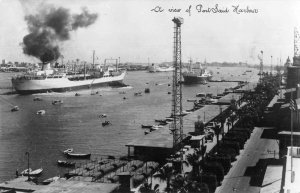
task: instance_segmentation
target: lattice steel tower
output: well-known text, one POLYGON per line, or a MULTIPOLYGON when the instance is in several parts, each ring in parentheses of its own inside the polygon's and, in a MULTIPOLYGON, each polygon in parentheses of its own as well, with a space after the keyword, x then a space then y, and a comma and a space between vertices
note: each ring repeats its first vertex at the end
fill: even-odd
POLYGON ((182 94, 181 75, 182 71, 181 52, 181 26, 183 23, 183 18, 178 17, 180 18, 175 18, 172 20, 174 23, 174 36, 173 57, 173 63, 174 69, 173 73, 172 98, 172 114, 174 118, 172 132, 173 130, 173 148, 177 148, 180 143, 181 143, 183 136, 183 122, 181 114, 182 114, 182 94))
POLYGON ((295 26, 294 31, 294 57, 300 57, 300 52, 299 48, 300 44, 300 38, 299 33, 297 28, 295 26))

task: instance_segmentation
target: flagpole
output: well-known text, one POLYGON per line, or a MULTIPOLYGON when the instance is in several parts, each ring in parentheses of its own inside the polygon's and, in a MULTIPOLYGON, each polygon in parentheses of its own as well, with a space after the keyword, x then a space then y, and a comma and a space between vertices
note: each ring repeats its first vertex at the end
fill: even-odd
MULTIPOLYGON (((294 102, 292 98, 291 100, 291 104, 293 104, 291 108, 291 184, 293 181, 293 115, 294 105, 295 107, 294 102)), ((293 98, 292 95, 290 96, 293 98)))

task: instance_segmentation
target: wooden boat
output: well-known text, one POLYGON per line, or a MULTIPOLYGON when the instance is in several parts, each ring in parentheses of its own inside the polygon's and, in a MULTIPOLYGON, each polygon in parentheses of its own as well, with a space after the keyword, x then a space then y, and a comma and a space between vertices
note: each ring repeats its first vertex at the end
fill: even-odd
POLYGON ((39 97, 36 97, 32 100, 35 101, 41 101, 43 100, 39 97))
POLYGON ((163 128, 163 126, 161 125, 153 125, 150 129, 150 131, 157 130, 161 128, 163 128))
POLYGON ((11 112, 19 111, 19 107, 18 106, 14 106, 11 110, 11 112))
POLYGON ((168 124, 167 122, 159 122, 160 127, 161 126, 164 126, 168 124))
POLYGON ((187 112, 194 112, 195 111, 194 107, 193 109, 189 109, 185 111, 187 112))
POLYGON ((144 128, 152 128, 152 125, 143 125, 142 123, 141 127, 144 128))
POLYGON ((108 121, 104 121, 106 122, 102 122, 102 126, 106 126, 112 124, 108 121))
POLYGON ((166 120, 155 120, 155 122, 157 122, 161 125, 168 124, 166 120))
POLYGON ((38 110, 36 114, 39 115, 43 115, 47 112, 44 110, 39 110, 39 112, 38 110))
POLYGON ((65 167, 75 167, 75 164, 77 163, 73 162, 69 162, 64 160, 57 160, 57 165, 65 167))
POLYGON ((78 158, 85 159, 89 159, 91 155, 91 153, 86 154, 80 153, 66 153, 65 155, 70 158, 78 158))
POLYGON ((58 180, 60 177, 59 176, 55 176, 55 177, 50 178, 43 181, 42 183, 43 185, 47 185, 58 180))
POLYGON ((196 97, 206 97, 206 93, 198 93, 197 92, 196 97))
POLYGON ((135 95, 133 96, 142 96, 142 92, 137 92, 133 94, 135 95))
POLYGON ((99 118, 106 118, 108 116, 106 114, 103 114, 99 115, 99 118))
POLYGON ((52 101, 53 106, 54 105, 59 104, 63 104, 63 101, 61 100, 56 100, 52 101))
POLYGON ((28 174, 28 172, 31 177, 32 176, 37 176, 41 174, 43 170, 42 168, 37 169, 35 170, 31 170, 33 169, 29 168, 29 172, 28 171, 28 169, 26 169, 20 173, 22 174, 20 175, 27 176, 28 176, 28 174))
POLYGON ((167 120, 163 119, 155 119, 155 122, 165 122, 167 120))
POLYGON ((186 110, 184 111, 182 111, 182 115, 184 116, 188 114, 191 114, 191 112, 186 110))
POLYGON ((174 121, 174 118, 166 117, 166 122, 169 123, 174 121))

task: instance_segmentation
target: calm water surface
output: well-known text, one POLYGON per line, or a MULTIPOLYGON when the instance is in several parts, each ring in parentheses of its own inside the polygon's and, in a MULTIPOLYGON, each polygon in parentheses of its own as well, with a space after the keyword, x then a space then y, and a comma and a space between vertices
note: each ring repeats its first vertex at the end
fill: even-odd
MULTIPOLYGON (((154 124, 154 119, 162 119, 170 115, 171 109, 171 97, 168 93, 172 88, 167 85, 172 83, 172 72, 150 73, 143 71, 137 71, 135 72, 129 72, 123 82, 131 86, 123 88, 105 88, 97 89, 99 95, 91 95, 92 90, 77 91, 82 95, 75 97, 75 92, 26 95, 8 95, 2 94, 11 91, 10 78, 14 73, 0 73, 0 182, 13 178, 16 170, 23 171, 27 166, 27 158, 25 154, 26 151, 30 152, 30 167, 34 169, 42 167, 44 171, 41 177, 43 179, 57 175, 63 175, 66 170, 56 166, 56 159, 66 159, 63 155, 61 151, 73 147, 75 152, 92 153, 92 157, 107 155, 119 156, 126 155, 127 151, 125 144, 136 138, 144 135, 144 131, 141 127, 141 124, 154 124), (139 96, 134 96, 135 92, 144 91, 145 88, 150 88, 150 93, 139 96), (104 128, 100 123, 105 120, 109 120, 113 124, 104 128), (16 112, 10 112, 12 105, 16 105, 20 107, 20 111, 16 112), (52 100, 63 100, 63 104, 59 105, 52 105, 52 100), (36 112, 42 109, 47 111, 45 115, 36 115, 36 112), (42 98, 44 101, 32 101, 37 96, 42 98), (100 119, 98 116, 105 113, 108 117, 100 119), (124 91, 127 94, 119 94, 124 91), (123 97, 127 98, 125 101, 123 97)), ((187 99, 193 99, 198 92, 222 93, 225 88, 234 87, 238 83, 217 83, 211 82, 205 85, 183 85, 183 110, 192 108, 193 104, 187 101, 187 99)), ((258 71, 254 69, 246 75, 241 75, 248 69, 244 68, 232 68, 224 67, 222 68, 210 68, 214 73, 214 79, 218 79, 222 78, 236 80, 246 80, 250 81, 257 78, 258 71)))

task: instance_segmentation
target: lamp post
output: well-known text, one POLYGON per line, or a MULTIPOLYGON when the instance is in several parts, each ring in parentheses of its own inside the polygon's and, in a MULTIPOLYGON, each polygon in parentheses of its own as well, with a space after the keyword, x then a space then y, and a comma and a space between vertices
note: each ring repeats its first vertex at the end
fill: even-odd
POLYGON ((29 164, 29 152, 26 152, 25 155, 27 155, 28 161, 28 168, 27 173, 28 171, 27 175, 28 173, 28 181, 30 181, 30 177, 29 164))
POLYGON ((271 77, 272 75, 272 69, 273 71, 272 62, 272 54, 271 57, 271 77))

